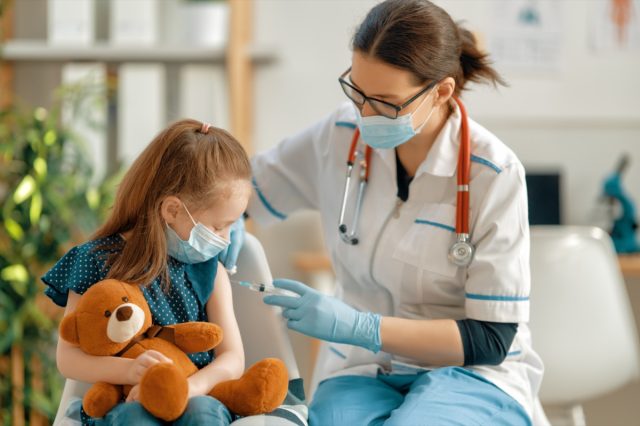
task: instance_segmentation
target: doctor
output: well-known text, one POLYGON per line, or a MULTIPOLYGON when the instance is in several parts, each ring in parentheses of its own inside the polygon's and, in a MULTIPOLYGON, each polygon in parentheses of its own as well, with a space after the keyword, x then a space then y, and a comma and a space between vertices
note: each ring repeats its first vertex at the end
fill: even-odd
POLYGON ((310 406, 311 425, 447 425, 454 424, 529 425, 544 366, 532 349, 528 326, 530 281, 527 201, 523 167, 512 151, 490 132, 467 117, 458 98, 469 82, 503 83, 477 46, 471 33, 458 26, 445 11, 427 0, 388 0, 372 8, 354 35, 352 63, 338 80, 348 100, 327 117, 253 160, 255 195, 248 210, 250 216, 262 224, 284 219, 297 209, 316 209, 321 212, 325 238, 337 277, 336 297, 326 296, 296 281, 276 280, 273 285, 298 293, 300 297, 266 296, 264 302, 282 307, 289 328, 325 341, 317 363, 320 382, 310 406), (353 165, 353 173, 345 191, 346 161, 353 165))

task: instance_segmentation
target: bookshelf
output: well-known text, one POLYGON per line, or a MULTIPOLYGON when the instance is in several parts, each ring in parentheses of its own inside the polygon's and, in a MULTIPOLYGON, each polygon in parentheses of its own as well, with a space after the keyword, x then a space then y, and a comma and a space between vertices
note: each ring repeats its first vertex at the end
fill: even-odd
MULTIPOLYGON (((187 64, 201 64, 221 66, 226 72, 225 83, 228 87, 229 130, 244 146, 248 153, 252 154, 253 104, 253 77, 255 68, 272 63, 278 58, 273 47, 255 45, 252 41, 252 0, 228 0, 230 8, 230 21, 227 47, 173 46, 121 46, 99 41, 89 46, 71 46, 49 45, 45 39, 24 39, 12 38, 17 22, 13 8, 18 0, 7 3, 0 0, 0 7, 4 8, 0 21, 0 109, 11 105, 17 97, 15 64, 31 63, 43 68, 79 62, 98 62, 106 65, 112 73, 118 65, 133 63, 160 63, 167 68, 187 64)), ((13 393, 11 414, 12 424, 18 426, 24 425, 26 414, 33 425, 47 425, 47 419, 36 410, 26 413, 23 407, 25 380, 32 380, 34 389, 38 389, 42 377, 25 377, 25 361, 21 345, 14 345, 9 355, 0 358, 0 375, 10 376, 13 393)), ((107 162, 113 164, 117 161, 116 134, 112 127, 119 125, 109 117, 107 133, 107 162)))
MULTIPOLYGON (((97 42, 89 46, 69 46, 48 44, 46 40, 26 40, 12 39, 14 20, 13 12, 11 7, 6 8, 0 21, 2 25, 0 55, 0 106, 10 105, 14 97, 14 63, 62 64, 73 62, 98 62, 110 65, 137 63, 161 63, 168 67, 183 64, 213 64, 225 67, 228 88, 229 130, 242 143, 249 154, 253 153, 252 140, 253 117, 251 112, 253 103, 253 76, 256 67, 271 64, 277 60, 276 51, 274 47, 255 45, 252 41, 252 0, 229 0, 230 18, 228 43, 225 47, 160 45, 148 46, 127 46, 113 45, 106 42, 97 42)), ((113 145, 113 135, 107 144, 113 145)))

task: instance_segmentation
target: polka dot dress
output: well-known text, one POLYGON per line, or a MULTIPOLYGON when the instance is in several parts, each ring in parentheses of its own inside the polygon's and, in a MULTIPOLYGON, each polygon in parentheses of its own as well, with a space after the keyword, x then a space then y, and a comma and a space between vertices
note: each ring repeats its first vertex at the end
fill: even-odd
MULTIPOLYGON (((159 276, 148 286, 143 287, 143 292, 151 311, 154 324, 167 325, 191 321, 207 321, 205 306, 213 290, 213 284, 217 269, 218 261, 217 257, 206 262, 195 264, 186 264, 168 256, 168 270, 171 284, 169 292, 162 290, 159 276)), ((69 289, 81 295, 93 284, 106 278, 109 269, 104 265, 108 255, 122 250, 125 242, 120 235, 109 237, 88 242, 73 248, 58 261, 41 279, 48 286, 44 293, 60 306, 66 306, 69 289)), ((192 361, 200 368, 210 363, 213 358, 213 351, 188 354, 192 361)))

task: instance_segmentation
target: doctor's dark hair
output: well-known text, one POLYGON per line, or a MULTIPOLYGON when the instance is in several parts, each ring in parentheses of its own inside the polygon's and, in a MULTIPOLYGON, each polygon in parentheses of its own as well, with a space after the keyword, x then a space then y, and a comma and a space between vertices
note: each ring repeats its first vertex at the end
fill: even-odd
MULTIPOLYGON (((209 126, 195 120, 186 119, 174 123, 158 134, 132 164, 119 186, 109 218, 92 238, 97 239, 130 232, 121 251, 115 250, 113 255, 106 260, 109 271, 107 277, 135 284, 150 285, 158 276, 162 276, 163 286, 168 289, 166 226, 161 214, 162 201, 168 196, 177 196, 193 212, 209 208, 216 203, 223 202, 235 193, 236 182, 243 181, 250 185, 251 173, 249 159, 241 144, 225 130, 209 126)), ((110 247, 97 247, 104 250, 110 247)))
POLYGON ((487 54, 478 49, 475 38, 472 33, 454 22, 446 11, 427 0, 387 0, 372 8, 357 29, 352 42, 353 50, 372 56, 388 64, 412 72, 420 84, 441 80, 447 77, 454 78, 456 85, 455 94, 459 95, 468 81, 480 82, 485 81, 494 85, 501 84, 506 85, 503 79, 490 65, 487 54))

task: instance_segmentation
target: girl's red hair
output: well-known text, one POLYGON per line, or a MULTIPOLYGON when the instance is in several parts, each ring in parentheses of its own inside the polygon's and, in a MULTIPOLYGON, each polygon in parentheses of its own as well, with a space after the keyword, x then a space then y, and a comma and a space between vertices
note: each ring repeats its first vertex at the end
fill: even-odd
POLYGON ((204 134, 203 122, 186 119, 174 123, 157 135, 130 167, 118 189, 114 205, 109 218, 93 237, 97 239, 128 232, 124 248, 109 259, 107 264, 111 267, 107 277, 135 284, 149 285, 157 276, 162 276, 164 286, 169 284, 167 268, 167 249, 164 220, 161 215, 161 204, 165 197, 173 195, 178 197, 196 211, 209 206, 214 202, 228 196, 228 183, 237 180, 251 181, 250 165, 246 152, 237 140, 227 132, 219 128, 209 127, 204 134))

